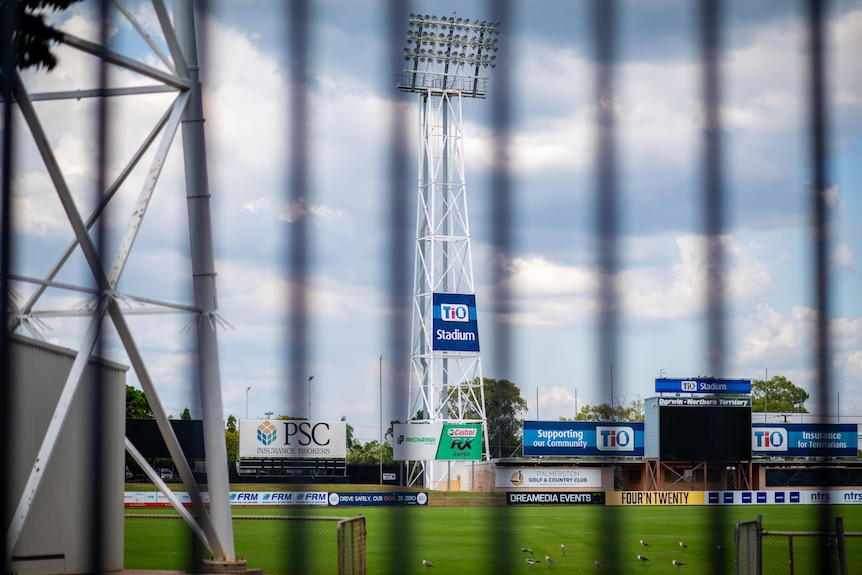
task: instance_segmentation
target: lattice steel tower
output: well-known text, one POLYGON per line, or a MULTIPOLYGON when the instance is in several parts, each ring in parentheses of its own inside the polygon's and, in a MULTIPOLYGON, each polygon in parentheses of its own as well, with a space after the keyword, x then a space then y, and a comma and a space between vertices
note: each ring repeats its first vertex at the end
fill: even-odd
MULTIPOLYGON (((398 75, 398 89, 416 93, 419 97, 418 200, 411 353, 411 384, 409 417, 427 423, 482 423, 485 457, 490 458, 478 336, 467 202, 461 103, 464 97, 486 98, 488 76, 481 73, 493 66, 499 23, 466 19, 457 16, 445 17, 411 14, 409 18, 404 71, 398 75), (441 340, 439 329, 447 320, 453 329, 441 340)), ((422 464, 425 487, 435 487, 446 474, 446 469, 427 460, 422 464)))

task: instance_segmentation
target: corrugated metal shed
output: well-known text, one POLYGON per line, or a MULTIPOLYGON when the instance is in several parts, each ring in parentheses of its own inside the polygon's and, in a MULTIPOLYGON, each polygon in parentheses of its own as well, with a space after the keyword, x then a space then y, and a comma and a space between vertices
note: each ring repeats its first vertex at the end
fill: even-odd
MULTIPOLYGON (((92 545, 90 509, 101 509, 104 530, 108 535, 102 547, 105 570, 119 570, 123 568, 124 408, 126 366, 93 358, 78 389, 39 488, 17 545, 13 551, 12 573, 84 573, 93 565, 88 554, 92 545), (92 448, 98 439, 96 433, 102 433, 102 481, 98 503, 92 504, 97 469, 92 448), (102 377, 104 409, 102 416, 94 414, 95 373, 102 377), (94 427, 98 417, 101 428, 94 427)), ((13 336, 11 343, 13 363, 13 380, 11 404, 13 443, 11 484, 13 508, 17 505, 74 360, 76 352, 39 341, 13 336)))

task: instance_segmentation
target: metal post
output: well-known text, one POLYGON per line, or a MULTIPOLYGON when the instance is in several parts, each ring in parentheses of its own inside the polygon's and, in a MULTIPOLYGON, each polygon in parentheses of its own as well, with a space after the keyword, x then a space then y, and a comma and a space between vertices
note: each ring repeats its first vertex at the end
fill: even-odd
POLYGON ((384 439, 383 422, 383 395, 382 362, 385 354, 381 354, 379 358, 379 400, 380 418, 379 422, 380 426, 379 462, 380 468, 380 485, 383 485, 383 443, 384 439))
POLYGON ((193 6, 191 0, 180 0, 174 3, 174 20, 180 43, 188 68, 190 83, 190 98, 183 119, 182 128, 192 269, 195 303, 200 312, 197 324, 199 385, 207 469, 207 478, 212 522, 220 543, 223 557, 214 557, 215 561, 236 562, 229 497, 229 482, 224 434, 216 317, 217 303, 205 142, 203 113, 193 6))
POLYGON ((308 385, 308 416, 309 422, 312 418, 311 403, 311 385, 310 387, 311 382, 314 378, 314 376, 310 376, 307 381, 308 385))
POLYGON ((249 415, 249 392, 251 388, 249 385, 246 390, 246 419, 248 419, 249 415))

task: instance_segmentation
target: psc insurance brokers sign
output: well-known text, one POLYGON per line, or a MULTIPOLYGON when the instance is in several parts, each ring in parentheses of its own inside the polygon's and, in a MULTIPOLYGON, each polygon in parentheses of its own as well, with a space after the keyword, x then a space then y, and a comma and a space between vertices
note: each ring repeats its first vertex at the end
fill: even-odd
POLYGON ((291 458, 306 459, 310 458, 337 459, 346 459, 346 422, 342 421, 272 420, 240 420, 239 456, 245 458, 291 458))
POLYGON ((784 456, 793 456, 854 457, 858 456, 858 447, 857 424, 780 424, 752 423, 752 451, 753 455, 784 456))
POLYGON ((432 345, 434 351, 439 351, 477 353, 480 351, 479 344, 475 298, 474 294, 456 294, 434 293, 432 301, 433 305, 433 330, 432 345))
POLYGON ((611 422, 524 421, 523 436, 524 456, 644 456, 644 424, 640 422, 611 422))

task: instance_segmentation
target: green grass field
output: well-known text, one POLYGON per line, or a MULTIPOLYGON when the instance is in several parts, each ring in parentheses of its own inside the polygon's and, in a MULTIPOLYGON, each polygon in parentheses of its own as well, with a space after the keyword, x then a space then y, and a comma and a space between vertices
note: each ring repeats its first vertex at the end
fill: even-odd
MULTIPOLYGON (((527 573, 531 572, 582 573, 596 572, 594 561, 601 560, 604 572, 629 573, 734 573, 734 523, 762 516, 764 529, 771 531, 814 531, 821 508, 814 506, 753 505, 725 507, 563 507, 557 506, 378 508, 250 508, 234 510, 236 515, 354 516, 361 513, 366 517, 368 574, 425 574, 422 558, 435 563, 432 575, 471 573, 527 573), (520 547, 530 547, 538 560, 550 555, 557 563, 528 565, 520 547), (671 564, 673 558, 687 563, 679 569, 671 564), (650 558, 646 564, 637 560, 638 553, 650 558), (643 548, 638 540, 645 539, 651 546, 643 548), (565 543, 568 553, 563 557, 560 545, 565 543), (717 544, 729 551, 717 551, 717 544), (681 549, 680 540, 689 546, 681 549)), ((246 558, 250 567, 262 568, 267 575, 296 572, 296 556, 305 557, 302 574, 334 574, 335 525, 316 525, 312 528, 308 522, 236 521, 234 530, 237 555, 246 558)), ((190 569, 194 564, 191 533, 180 521, 157 521, 126 519, 126 569, 190 569)), ((764 540, 764 573, 789 573, 787 538, 770 537, 764 540)), ((819 556, 813 538, 794 539, 795 573, 828 573, 814 564, 819 556)), ((843 516, 845 532, 862 533, 862 511, 853 505, 828 507, 831 514, 843 516)), ((847 544, 850 572, 862 565, 862 538, 849 538, 847 544)))

